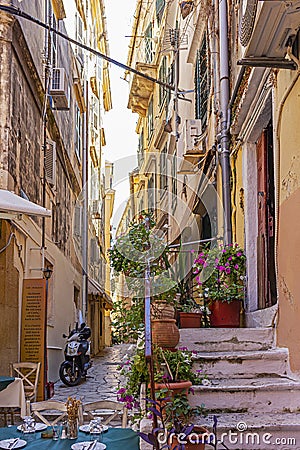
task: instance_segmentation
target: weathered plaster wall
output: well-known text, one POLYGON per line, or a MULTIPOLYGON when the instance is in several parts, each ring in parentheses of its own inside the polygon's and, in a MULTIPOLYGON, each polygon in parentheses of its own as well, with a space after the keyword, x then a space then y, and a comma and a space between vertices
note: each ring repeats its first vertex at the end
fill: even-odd
MULTIPOLYGON (((18 290, 19 288, 19 273, 13 265, 14 247, 14 240, 13 237, 11 243, 6 250, 0 253, 0 340, 1 344, 0 353, 0 375, 9 375, 9 363, 18 361, 19 349, 18 329, 14 324, 18 324, 19 312, 18 290)), ((8 243, 11 230, 7 222, 0 219, 0 250, 8 243)))
MULTIPOLYGON (((300 354, 299 350, 300 334, 299 322, 300 318, 300 295, 299 278, 300 252, 300 168, 300 130, 299 126, 300 102, 300 80, 298 79, 284 105, 282 113, 280 135, 280 193, 279 216, 278 263, 279 318, 278 325, 278 345, 289 346, 291 369, 300 372, 300 354)), ((291 79, 279 79, 279 94, 284 95, 284 91, 291 79)))

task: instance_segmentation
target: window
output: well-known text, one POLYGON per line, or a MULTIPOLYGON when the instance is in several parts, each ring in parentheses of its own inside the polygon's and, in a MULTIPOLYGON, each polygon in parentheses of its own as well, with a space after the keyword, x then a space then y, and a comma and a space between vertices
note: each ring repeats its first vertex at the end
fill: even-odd
POLYGON ((156 14, 158 26, 160 25, 163 14, 165 7, 165 0, 156 0, 156 14))
MULTIPOLYGON (((167 82, 167 60, 166 56, 164 56, 161 63, 159 70, 159 80, 165 83, 167 82)), ((159 106, 162 107, 166 98, 167 94, 167 90, 163 86, 159 85, 159 106)))
MULTIPOLYGON (((57 34, 54 32, 52 32, 52 37, 51 42, 52 46, 51 51, 51 61, 52 67, 56 67, 57 65, 57 34)), ((54 14, 52 14, 52 26, 56 31, 57 29, 57 22, 54 14)))
POLYGON ((82 145, 82 120, 81 113, 79 108, 76 103, 75 110, 75 152, 79 160, 81 159, 82 145))
POLYGON ((167 143, 160 154, 160 187, 161 193, 160 191, 161 197, 164 193, 164 191, 166 191, 168 187, 167 167, 167 143))
MULTIPOLYGON (((57 63, 57 36, 56 34, 53 30, 50 34, 51 38, 51 44, 49 49, 49 45, 47 33, 45 33, 45 48, 48 49, 48 55, 46 55, 49 59, 49 61, 53 68, 57 66, 56 61, 57 63)), ((57 21, 55 16, 53 12, 51 0, 48 0, 45 5, 45 21, 48 25, 50 23, 51 27, 56 30, 57 30, 57 21)))
POLYGON ((138 163, 139 167, 141 166, 144 160, 144 131, 143 129, 139 136, 138 147, 138 163))
POLYGON ((149 104, 148 109, 148 143, 149 143, 152 137, 153 133, 154 120, 153 115, 153 98, 152 98, 149 104))
POLYGON ((149 212, 150 210, 154 211, 155 203, 155 179, 153 174, 149 179, 148 184, 148 208, 149 212))
MULTIPOLYGON (((84 42, 83 28, 84 28, 82 19, 81 18, 79 14, 77 12, 76 17, 76 40, 81 43, 83 44, 84 42)), ((80 47, 76 46, 76 55, 78 60, 83 67, 84 64, 84 56, 83 49, 80 47)))
POLYGON ((145 32, 145 62, 149 64, 152 63, 153 57, 153 50, 152 31, 152 24, 150 23, 145 32))
POLYGON ((202 129, 203 130, 207 127, 207 116, 208 102, 209 88, 208 59, 207 44, 206 33, 203 38, 200 49, 197 51, 197 55, 195 71, 195 119, 201 119, 202 129))

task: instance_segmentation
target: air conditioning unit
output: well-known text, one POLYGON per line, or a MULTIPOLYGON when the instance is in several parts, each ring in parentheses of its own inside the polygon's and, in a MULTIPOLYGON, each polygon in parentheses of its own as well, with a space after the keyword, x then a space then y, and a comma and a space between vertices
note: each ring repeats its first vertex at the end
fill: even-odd
POLYGON ((199 119, 186 119, 184 125, 183 129, 184 151, 185 152, 193 151, 195 148, 197 144, 197 140, 201 135, 202 129, 201 124, 201 120, 199 119))
POLYGON ((287 2, 278 0, 252 2, 248 0, 244 9, 241 15, 240 38, 241 43, 245 48, 243 58, 285 58, 288 43, 292 43, 299 29, 300 23, 300 0, 295 0, 287 2))
POLYGON ((49 92, 53 99, 55 108, 59 110, 69 110, 69 85, 67 76, 66 72, 64 68, 52 68, 52 74, 51 83, 49 92))

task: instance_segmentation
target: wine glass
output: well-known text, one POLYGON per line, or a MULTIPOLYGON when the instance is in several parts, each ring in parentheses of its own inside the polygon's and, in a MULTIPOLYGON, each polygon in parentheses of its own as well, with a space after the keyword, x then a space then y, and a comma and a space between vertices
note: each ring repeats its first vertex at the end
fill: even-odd
POLYGON ((90 433, 90 437, 92 441, 102 442, 102 435, 103 427, 101 421, 102 421, 102 417, 98 417, 95 419, 91 420, 89 425, 90 433))

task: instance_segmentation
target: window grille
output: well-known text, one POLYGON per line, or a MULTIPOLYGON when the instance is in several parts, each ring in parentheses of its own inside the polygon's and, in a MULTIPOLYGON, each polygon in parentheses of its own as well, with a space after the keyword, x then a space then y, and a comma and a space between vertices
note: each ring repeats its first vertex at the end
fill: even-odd
POLYGON ((207 39, 206 38, 206 33, 203 38, 200 49, 197 51, 197 55, 195 71, 195 119, 201 119, 202 126, 202 130, 206 129, 207 124, 208 104, 208 98, 210 85, 209 84, 208 62, 207 39))

